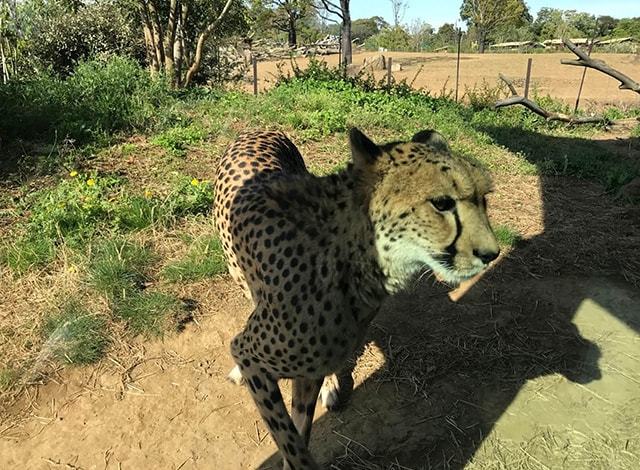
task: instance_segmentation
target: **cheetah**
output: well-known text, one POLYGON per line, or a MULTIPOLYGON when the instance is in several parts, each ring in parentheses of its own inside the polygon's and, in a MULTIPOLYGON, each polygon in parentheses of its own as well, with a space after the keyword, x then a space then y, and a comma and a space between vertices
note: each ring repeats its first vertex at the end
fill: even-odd
POLYGON ((257 131, 243 135, 225 151, 218 169, 214 213, 231 274, 254 302, 254 309, 243 330, 231 341, 231 353, 237 366, 236 374, 243 379, 284 460, 284 469, 319 469, 308 449, 316 403, 324 378, 344 370, 355 351, 361 346, 366 330, 385 298, 404 289, 416 275, 428 268, 447 283, 456 284, 483 271, 500 253, 486 213, 486 195, 493 188, 489 175, 474 163, 452 154, 443 136, 432 130, 419 131, 410 141, 377 145, 355 127, 349 134, 352 158, 345 170, 320 178, 309 173, 296 146, 282 133, 257 131), (292 378, 292 412, 288 414, 277 381, 292 378))

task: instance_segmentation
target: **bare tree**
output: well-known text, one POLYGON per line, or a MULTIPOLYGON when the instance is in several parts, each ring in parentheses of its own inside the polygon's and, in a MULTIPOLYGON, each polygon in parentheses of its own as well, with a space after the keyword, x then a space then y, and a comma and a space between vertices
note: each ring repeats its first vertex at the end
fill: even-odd
POLYGON ((219 13, 211 18, 197 34, 194 43, 189 42, 185 36, 185 28, 191 12, 192 2, 189 0, 169 0, 168 15, 165 22, 161 13, 168 6, 159 3, 163 0, 137 0, 138 8, 140 13, 149 62, 152 73, 163 71, 170 78, 172 86, 177 87, 188 86, 201 66, 205 43, 218 27, 232 5, 233 0, 226 0, 219 13))
POLYGON ((404 18, 408 5, 406 1, 400 0, 389 0, 391 4, 394 23, 394 27, 398 27, 404 18))
POLYGON ((312 0, 267 0, 265 4, 274 10, 275 16, 272 23, 278 30, 288 33, 288 43, 290 47, 295 47, 297 43, 298 22, 306 16, 313 5, 312 0))
POLYGON ((341 20, 341 38, 342 50, 341 65, 345 66, 352 63, 352 49, 351 28, 350 5, 350 0, 339 0, 339 2, 328 0, 320 0, 320 4, 315 7, 321 10, 323 10, 335 16, 341 20))

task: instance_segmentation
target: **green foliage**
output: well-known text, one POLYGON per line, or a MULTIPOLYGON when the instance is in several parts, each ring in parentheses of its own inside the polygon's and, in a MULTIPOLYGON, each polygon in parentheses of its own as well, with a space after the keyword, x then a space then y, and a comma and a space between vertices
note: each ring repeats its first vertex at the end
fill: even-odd
POLYGON ((39 136, 49 139, 59 136, 85 141, 103 134, 123 130, 148 128, 154 122, 158 109, 173 100, 162 80, 154 79, 134 61, 117 56, 105 61, 92 61, 79 64, 72 76, 64 80, 42 73, 28 80, 12 81, 0 86, 0 134, 10 140, 14 138, 28 138, 33 140, 39 136))
POLYGON ((196 178, 180 177, 170 194, 166 197, 165 207, 166 213, 174 217, 182 217, 190 215, 207 214, 211 211, 214 196, 213 185, 208 181, 201 181, 196 178))
POLYGON ((380 33, 384 29, 388 28, 389 24, 381 17, 376 16, 369 18, 361 18, 353 20, 351 26, 352 38, 363 42, 372 37, 380 33))
POLYGON ((184 259, 170 264, 165 267, 163 271, 164 277, 171 282, 188 281, 194 281, 212 277, 219 274, 226 272, 226 265, 220 241, 216 236, 208 236, 197 240, 191 247, 187 255, 184 259))
POLYGON ((636 39, 640 39, 640 17, 636 17, 632 18, 624 18, 619 20, 616 25, 611 34, 614 37, 635 37, 636 39))
POLYGON ((493 230, 498 242, 502 246, 507 246, 511 247, 522 241, 522 237, 516 230, 509 227, 505 225, 500 225, 493 230))
POLYGON ((93 248, 90 257, 88 269, 90 284, 92 288, 113 300, 126 298, 138 291, 147 279, 147 271, 153 260, 152 254, 148 247, 120 238, 112 238, 97 242, 93 248))
POLYGON ((198 126, 192 124, 186 127, 173 127, 159 134, 151 140, 152 143, 163 148, 172 154, 178 156, 184 156, 189 145, 191 145, 199 142, 206 136, 206 131, 198 126))
POLYGON ((410 34, 401 26, 395 26, 397 27, 388 28, 383 30, 379 33, 369 38, 366 43, 367 49, 377 49, 380 47, 393 51, 410 51, 415 50, 412 41, 410 34))
POLYGON ((497 2, 493 0, 464 0, 460 8, 460 15, 462 19, 466 21, 469 26, 474 26, 476 30, 479 52, 484 52, 485 43, 488 37, 498 28, 502 28, 508 25, 520 26, 531 19, 527 6, 523 0, 508 0, 497 2))
POLYGON ((107 217, 112 205, 111 196, 114 188, 119 182, 115 177, 103 176, 99 177, 95 174, 83 176, 73 172, 75 176, 64 179, 55 187, 35 193, 27 203, 31 215, 28 225, 28 231, 50 240, 59 241, 66 239, 73 241, 86 241, 91 237, 98 227, 98 223, 107 217))
POLYGON ((71 300, 64 305, 58 314, 50 316, 46 321, 43 328, 43 333, 46 339, 45 348, 49 349, 50 353, 59 360, 73 364, 88 364, 98 361, 103 355, 109 344, 106 321, 102 316, 92 314, 88 311, 76 300, 71 300))
POLYGON ((25 55, 31 58, 33 66, 38 69, 51 70, 58 75, 70 75, 78 63, 100 56, 105 57, 114 55, 129 57, 141 61, 144 56, 144 43, 139 27, 129 14, 116 2, 105 2, 81 4, 80 8, 66 8, 59 2, 39 2, 28 0, 34 11, 25 18, 29 33, 24 37, 25 55))
POLYGON ((115 316, 127 322, 128 328, 135 334, 142 334, 146 336, 161 336, 165 330, 175 323, 176 318, 182 307, 180 301, 172 295, 160 292, 153 291, 143 291, 141 292, 135 292, 128 296, 117 299, 113 307, 113 312, 115 316))

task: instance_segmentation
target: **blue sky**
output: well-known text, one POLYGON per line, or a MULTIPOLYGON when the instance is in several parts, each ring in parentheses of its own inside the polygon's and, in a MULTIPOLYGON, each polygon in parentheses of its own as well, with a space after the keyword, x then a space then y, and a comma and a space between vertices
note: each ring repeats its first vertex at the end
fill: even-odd
MULTIPOLYGON (((599 15, 609 15, 615 17, 640 17, 640 0, 525 0, 531 13, 535 17, 541 7, 550 7, 562 9, 573 9, 599 15)), ((417 18, 437 27, 447 22, 452 23, 459 19, 459 8, 462 0, 407 0, 408 7, 404 17, 403 23, 409 23, 417 18)), ((391 4, 389 0, 351 0, 351 11, 352 19, 380 16, 392 23, 392 15, 391 4)))

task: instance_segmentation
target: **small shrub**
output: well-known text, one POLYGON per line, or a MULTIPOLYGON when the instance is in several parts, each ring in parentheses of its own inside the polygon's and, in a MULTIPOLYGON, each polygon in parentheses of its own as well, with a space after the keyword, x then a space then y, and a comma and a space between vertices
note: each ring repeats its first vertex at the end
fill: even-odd
POLYGON ((44 324, 43 332, 46 338, 44 348, 48 348, 53 356, 59 360, 73 364, 88 364, 98 361, 103 355, 109 344, 109 340, 106 333, 107 329, 106 321, 103 317, 89 313, 76 301, 71 301, 64 306, 59 314, 49 317, 44 324))
POLYGON ((468 100, 470 106, 475 110, 479 110, 488 108, 492 109, 496 102, 507 95, 507 89, 506 85, 502 83, 492 86, 484 79, 483 79, 480 85, 476 85, 472 88, 465 87, 465 95, 468 100))
POLYGON ((501 225, 494 229, 494 233, 498 241, 501 246, 506 246, 511 247, 522 241, 522 237, 516 230, 509 227, 505 225, 501 225))
POLYGON ((226 265, 220 241, 216 236, 208 236, 196 241, 193 245, 184 259, 168 265, 164 268, 163 273, 164 277, 171 282, 186 281, 193 281, 212 277, 226 271, 226 265))
POLYGON ((160 108, 174 101, 164 80, 154 78, 135 61, 115 56, 105 61, 96 60, 80 63, 69 78, 63 79, 40 73, 26 80, 16 80, 0 86, 0 101, 4 110, 0 114, 0 134, 8 139, 21 138, 32 140, 39 138, 50 139, 70 138, 83 142, 120 130, 143 129, 151 127, 160 108))
POLYGON ((146 271, 153 260, 152 254, 148 248, 136 243, 118 238, 100 241, 92 251, 89 266, 89 277, 91 286, 99 292, 105 295, 111 300, 125 298, 134 292, 138 291, 147 279, 146 271))
POLYGON ((142 334, 148 336, 161 336, 166 329, 175 324, 177 315, 181 309, 181 304, 179 300, 173 296, 165 293, 157 292, 142 291, 133 293, 125 297, 119 299, 114 303, 113 310, 114 315, 127 322, 128 328, 135 334, 142 334))
POLYGON ((34 194, 32 198, 26 201, 30 215, 28 223, 28 231, 53 241, 60 241, 64 240, 77 242, 86 242, 98 228, 99 224, 107 218, 112 208, 112 190, 121 182, 116 178, 108 176, 86 175, 80 175, 73 171, 72 177, 63 180, 56 186, 51 189, 46 189, 34 194))

